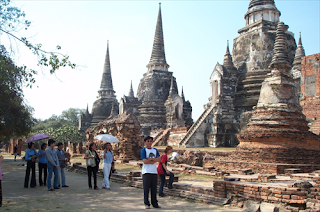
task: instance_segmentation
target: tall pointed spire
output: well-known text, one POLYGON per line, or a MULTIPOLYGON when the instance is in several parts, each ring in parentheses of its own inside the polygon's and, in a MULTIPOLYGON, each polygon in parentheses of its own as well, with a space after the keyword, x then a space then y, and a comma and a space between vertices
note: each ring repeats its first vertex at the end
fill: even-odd
POLYGON ((87 102, 87 106, 86 110, 85 115, 89 115, 88 104, 87 102))
POLYGON ((181 97, 183 100, 184 103, 185 101, 185 99, 183 89, 183 85, 182 87, 181 97))
POLYGON ((295 57, 293 63, 293 65, 300 65, 301 63, 301 58, 305 56, 305 52, 302 44, 301 37, 301 32, 299 32, 299 39, 297 48, 295 52, 295 57))
POLYGON ((134 97, 134 93, 132 85, 132 79, 131 81, 131 85, 128 96, 130 97, 134 97))
POLYGON ((156 70, 168 71, 169 66, 166 61, 165 54, 164 44, 163 33, 162 23, 161 8, 161 3, 159 3, 159 9, 157 22, 155 34, 154 39, 153 47, 151 57, 148 65, 147 66, 149 71, 156 70))
POLYGON ((173 82, 173 77, 171 77, 171 83, 169 93, 169 97, 172 97, 173 93, 174 95, 173 82))
POLYGON ((98 92, 101 98, 102 97, 114 97, 115 90, 114 92, 113 87, 113 86, 111 74, 110 60, 109 55, 109 41, 107 41, 107 50, 105 60, 103 73, 101 83, 100 89, 98 92))
POLYGON ((118 115, 118 111, 116 109, 114 105, 114 103, 112 103, 112 107, 111 110, 109 118, 110 117, 117 116, 118 115))
POLYGON ((232 60, 232 56, 230 55, 229 46, 229 42, 227 39, 226 55, 225 53, 224 59, 223 66, 229 70, 229 71, 231 70, 235 70, 235 68, 232 60))
POLYGON ((288 28, 289 27, 282 22, 279 22, 277 27, 276 38, 274 45, 274 49, 272 61, 269 67, 271 69, 284 70, 286 71, 291 68, 291 66, 289 62, 288 52, 287 41, 285 33, 287 30, 288 28))

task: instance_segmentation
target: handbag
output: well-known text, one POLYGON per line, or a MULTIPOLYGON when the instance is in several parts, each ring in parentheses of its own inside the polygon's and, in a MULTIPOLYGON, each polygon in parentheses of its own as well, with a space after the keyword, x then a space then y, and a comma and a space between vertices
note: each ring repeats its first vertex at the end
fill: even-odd
MULTIPOLYGON (((86 162, 88 163, 85 165, 93 167, 94 163, 94 159, 96 158, 88 158, 86 162)), ((91 152, 90 150, 88 156, 92 156, 93 154, 91 152)))

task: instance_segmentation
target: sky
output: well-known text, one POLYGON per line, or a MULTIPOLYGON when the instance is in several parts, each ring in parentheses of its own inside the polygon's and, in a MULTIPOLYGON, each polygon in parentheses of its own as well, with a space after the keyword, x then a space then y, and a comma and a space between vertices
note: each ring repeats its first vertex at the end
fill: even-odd
MULTIPOLYGON (((72 0, 66 1, 13 1, 13 5, 25 11, 27 20, 32 21, 29 30, 21 30, 15 34, 19 37, 27 37, 32 43, 41 43, 44 49, 49 51, 54 50, 56 45, 61 45, 63 53, 68 53, 71 61, 77 64, 76 70, 65 68, 57 71, 54 75, 50 75, 48 69, 38 67, 36 57, 20 44, 11 40, 11 44, 17 48, 14 58, 17 64, 24 65, 37 70, 36 83, 32 89, 25 88, 24 93, 27 104, 34 108, 34 118, 46 119, 54 115, 60 115, 62 111, 71 108, 77 108, 84 109, 88 106, 90 112, 99 90, 101 81, 108 39, 109 47, 113 85, 118 101, 124 95, 128 95, 131 81, 136 95, 140 80, 147 71, 146 66, 150 60, 159 6, 159 1, 91 1, 87 0, 79 1, 72 0)), ((238 35, 237 31, 245 26, 244 16, 248 9, 249 0, 225 1, 161 1, 161 7, 165 50, 167 62, 170 66, 169 70, 176 77, 179 95, 183 86, 185 98, 190 101, 193 108, 192 116, 195 122, 203 111, 203 105, 207 104, 210 96, 209 78, 217 62, 223 63, 227 40, 230 40, 230 51, 234 40, 238 35)), ((301 30, 302 36, 302 42, 305 49, 306 55, 320 53, 320 0, 294 0, 275 0, 276 5, 281 14, 280 20, 289 26, 289 31, 293 32, 297 41, 301 30)), ((1 34, 1 44, 10 45, 7 35, 1 34)))

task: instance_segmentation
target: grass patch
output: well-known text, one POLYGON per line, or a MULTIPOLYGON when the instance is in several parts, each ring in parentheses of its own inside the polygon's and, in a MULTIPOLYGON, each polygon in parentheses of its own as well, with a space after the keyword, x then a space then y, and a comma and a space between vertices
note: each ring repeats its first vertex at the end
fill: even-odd
POLYGON ((200 175, 194 174, 195 175, 183 174, 176 174, 174 175, 179 177, 179 180, 190 181, 197 181, 208 182, 212 182, 214 180, 222 180, 223 178, 216 177, 204 175, 200 175))
MULTIPOLYGON (((115 170, 116 168, 117 172, 129 172, 135 170, 141 170, 141 168, 130 165, 122 164, 117 164, 116 162, 115 166, 115 170)), ((82 157, 72 157, 71 160, 72 165, 74 163, 81 163, 82 165, 86 165, 86 160, 82 157)), ((100 161, 99 168, 101 169, 103 168, 102 161, 100 161)))

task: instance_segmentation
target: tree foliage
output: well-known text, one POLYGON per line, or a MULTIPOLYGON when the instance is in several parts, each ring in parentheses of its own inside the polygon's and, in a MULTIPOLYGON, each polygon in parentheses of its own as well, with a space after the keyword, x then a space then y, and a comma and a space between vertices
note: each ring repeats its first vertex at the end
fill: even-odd
POLYGON ((57 116, 58 115, 53 115, 49 118, 44 120, 36 120, 36 124, 32 127, 32 133, 30 133, 30 137, 34 134, 45 134, 49 135, 58 142, 62 142, 73 141, 75 142, 80 141, 84 141, 85 139, 85 135, 78 132, 78 127, 77 129, 78 122, 78 118, 81 113, 85 111, 85 109, 74 108, 70 108, 68 109, 63 111, 61 115, 57 116))
MULTIPOLYGON (((29 69, 25 66, 20 67, 16 66, 12 58, 15 50, 10 42, 10 46, 7 46, 8 52, 3 45, 0 45, 0 140, 6 139, 7 141, 10 136, 19 136, 26 135, 30 130, 35 121, 32 117, 33 108, 32 108, 25 104, 22 90, 23 86, 30 87, 30 89, 35 82, 34 76, 38 73, 35 70, 29 69)), ((61 67, 69 67, 74 68, 77 66, 69 60, 69 56, 60 53, 61 47, 57 46, 55 52, 44 51, 41 44, 33 44, 25 37, 20 37, 16 34, 22 30, 27 30, 31 23, 31 22, 25 19, 25 13, 16 7, 10 5, 11 1, 9 0, 0 0, 0 36, 7 35, 10 41, 21 42, 38 58, 38 66, 47 67, 50 69, 50 73, 52 74, 61 67)), ((55 126, 52 122, 53 127, 61 127, 65 124, 69 124, 68 120, 65 120, 65 123, 56 123, 55 126)))
POLYGON ((23 95, 22 90, 22 86, 24 81, 31 81, 30 76, 25 70, 27 69, 24 67, 20 67, 16 66, 9 56, 4 47, 1 44, 0 49, 0 140, 6 139, 10 136, 21 136, 29 132, 34 122, 31 114, 32 114, 33 109, 24 103, 23 95))
POLYGON ((50 127, 52 128, 47 128, 43 130, 40 130, 36 132, 34 132, 35 134, 39 133, 40 134, 44 134, 48 135, 52 138, 57 142, 66 142, 70 141, 75 142, 85 141, 85 135, 78 132, 78 131, 77 127, 64 125, 64 126, 56 128, 50 127))
POLYGON ((61 118, 70 122, 75 126, 78 126, 79 116, 86 111, 84 110, 86 109, 72 108, 67 109, 69 110, 64 110, 60 116, 61 118))
MULTIPOLYGON (((1 34, 6 34, 9 38, 22 43, 28 48, 30 49, 33 54, 37 56, 38 60, 38 66, 43 66, 49 68, 51 74, 55 73, 59 68, 68 66, 75 69, 76 65, 69 60, 69 56, 61 53, 61 46, 57 45, 55 51, 46 51, 42 48, 42 44, 34 44, 29 41, 26 37, 18 37, 15 33, 22 30, 26 30, 31 26, 31 22, 25 19, 25 13, 18 8, 10 5, 11 1, 9 0, 0 0, 0 16, 1 20, 0 23, 0 28, 1 34)), ((29 74, 31 75, 35 74, 33 70, 29 70, 29 74)))

